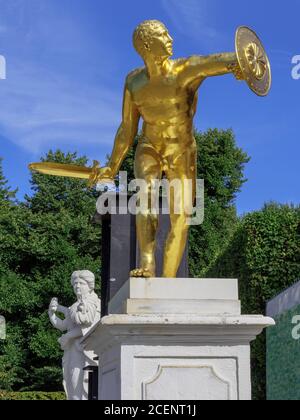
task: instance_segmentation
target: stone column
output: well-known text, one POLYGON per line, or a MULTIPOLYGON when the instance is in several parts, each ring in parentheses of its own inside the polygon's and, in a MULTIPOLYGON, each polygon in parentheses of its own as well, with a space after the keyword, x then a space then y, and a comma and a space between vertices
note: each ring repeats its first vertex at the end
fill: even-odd
POLYGON ((85 348, 94 350, 100 359, 99 384, 99 400, 251 400, 250 344, 265 328, 275 323, 272 319, 261 316, 242 316, 238 296, 238 280, 164 279, 160 279, 130 279, 110 302, 110 315, 104 318, 89 334, 84 341, 85 348))

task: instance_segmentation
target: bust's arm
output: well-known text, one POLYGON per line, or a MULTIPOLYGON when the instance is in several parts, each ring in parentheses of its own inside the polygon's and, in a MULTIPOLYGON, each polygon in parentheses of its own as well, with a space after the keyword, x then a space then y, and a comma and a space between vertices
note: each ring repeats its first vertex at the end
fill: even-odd
POLYGON ((66 317, 68 316, 69 310, 68 308, 61 305, 58 305, 57 312, 61 313, 66 317))
POLYGON ((133 143, 138 131, 138 127, 140 116, 139 112, 131 97, 131 93, 128 87, 128 83, 126 81, 124 92, 123 107, 122 118, 122 122, 119 128, 116 136, 113 150, 108 166, 112 173, 113 178, 117 175, 124 160, 129 150, 133 143))
POLYGON ((185 60, 186 61, 182 64, 180 73, 183 80, 186 84, 190 83, 198 79, 214 76, 223 75, 229 73, 235 72, 239 67, 238 61, 236 53, 221 53, 205 56, 192 56, 185 60))
POLYGON ((63 320, 58 317, 55 313, 49 311, 49 317, 50 321, 54 328, 58 329, 59 331, 63 332, 67 331, 68 327, 68 324, 67 319, 63 320))

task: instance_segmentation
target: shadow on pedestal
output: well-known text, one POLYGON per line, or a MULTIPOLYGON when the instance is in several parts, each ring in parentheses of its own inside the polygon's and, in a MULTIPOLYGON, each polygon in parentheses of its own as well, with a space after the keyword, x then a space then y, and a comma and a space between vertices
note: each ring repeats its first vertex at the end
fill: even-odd
MULTIPOLYGON (((139 267, 139 253, 136 234, 136 229, 135 216, 130 214, 121 214, 120 209, 124 209, 124 202, 126 207, 130 196, 117 194, 116 206, 114 214, 99 215, 98 211, 94 217, 94 222, 102 225, 102 272, 101 295, 102 317, 108 315, 108 306, 110 301, 128 280, 130 271, 139 267)), ((161 278, 163 269, 163 258, 164 246, 170 227, 170 220, 168 215, 161 214, 157 236, 157 248, 156 255, 157 271, 156 276, 161 278)), ((188 257, 188 247, 187 245, 177 276, 179 278, 189 278, 188 257)))

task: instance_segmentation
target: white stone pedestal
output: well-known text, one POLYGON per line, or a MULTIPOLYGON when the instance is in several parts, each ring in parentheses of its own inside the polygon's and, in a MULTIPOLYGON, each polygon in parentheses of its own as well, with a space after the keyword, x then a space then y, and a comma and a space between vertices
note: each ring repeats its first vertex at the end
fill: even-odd
POLYGON ((99 384, 99 400, 251 400, 250 355, 250 342, 267 327, 274 324, 273 319, 260 316, 241 316, 237 280, 165 279, 130 279, 114 298, 110 305, 110 312, 115 314, 104 317, 83 341, 87 350, 94 350, 100 359, 99 384))

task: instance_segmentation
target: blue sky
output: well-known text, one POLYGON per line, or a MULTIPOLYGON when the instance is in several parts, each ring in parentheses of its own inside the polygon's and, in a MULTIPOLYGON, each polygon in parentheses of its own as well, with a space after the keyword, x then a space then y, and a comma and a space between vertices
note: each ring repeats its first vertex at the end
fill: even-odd
POLYGON ((201 88, 199 106, 194 125, 202 131, 210 127, 235 129, 238 144, 253 158, 245 171, 249 180, 236 200, 239 213, 260 209, 266 201, 293 202, 299 205, 299 164, 300 146, 299 137, 300 81, 292 80, 292 56, 300 54, 299 31, 300 1, 238 0, 113 0, 109 2, 102 0, 0 0, 0 55, 5 56, 7 63, 7 80, 0 80, 0 156, 4 158, 4 171, 12 187, 20 187, 19 199, 30 189, 27 163, 37 161, 51 148, 77 152, 104 162, 106 154, 111 152, 116 130, 120 122, 123 84, 127 73, 142 64, 132 45, 132 31, 141 20, 153 18, 164 21, 175 41, 174 57, 234 50, 234 36, 236 28, 241 25, 253 27, 261 37, 269 54, 273 70, 273 86, 271 94, 266 98, 256 97, 244 84, 235 80, 231 75, 208 79, 201 88))

